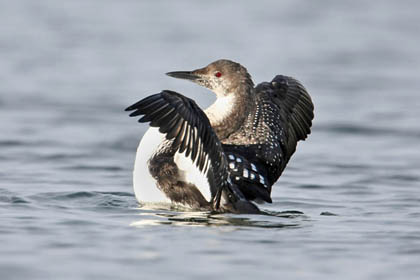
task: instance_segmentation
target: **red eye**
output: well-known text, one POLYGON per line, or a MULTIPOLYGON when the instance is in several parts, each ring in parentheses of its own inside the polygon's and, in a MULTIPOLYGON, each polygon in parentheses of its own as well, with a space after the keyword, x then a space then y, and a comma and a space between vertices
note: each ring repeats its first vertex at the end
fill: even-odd
POLYGON ((217 78, 221 77, 222 75, 222 73, 220 72, 216 72, 215 75, 217 78))

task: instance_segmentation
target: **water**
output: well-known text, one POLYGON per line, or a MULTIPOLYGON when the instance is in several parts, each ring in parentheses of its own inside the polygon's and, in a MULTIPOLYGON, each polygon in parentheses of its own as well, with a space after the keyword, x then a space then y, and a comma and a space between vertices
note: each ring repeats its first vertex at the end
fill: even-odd
POLYGON ((420 5, 418 1, 345 2, 271 1, 238 2, 216 1, 207 2, 189 1, 28 1, 0 1, 0 261, 0 279, 190 279, 256 279, 416 279, 419 273, 420 247, 420 44, 420 5), (301 80, 313 96, 316 110, 313 132, 307 141, 300 144, 286 171, 272 191, 274 204, 263 206, 272 215, 214 215, 164 208, 139 208, 132 192, 131 175, 135 150, 139 139, 146 128, 128 117, 123 108, 145 96, 167 88, 183 92, 205 106, 214 100, 211 93, 192 84, 163 76, 166 71, 197 69, 218 58, 231 58, 246 66, 257 82, 270 79, 277 73, 295 76, 301 80))

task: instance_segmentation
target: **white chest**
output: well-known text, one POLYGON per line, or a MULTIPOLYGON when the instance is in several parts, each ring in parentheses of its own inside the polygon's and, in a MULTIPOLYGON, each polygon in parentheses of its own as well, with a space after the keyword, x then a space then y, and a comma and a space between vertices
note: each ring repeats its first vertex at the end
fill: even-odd
POLYGON ((170 202, 170 200, 157 188, 156 184, 156 180, 150 175, 148 167, 148 161, 155 152, 160 144, 164 140, 164 135, 159 132, 157 128, 150 127, 146 132, 140 142, 137 150, 134 168, 133 177, 133 182, 134 190, 136 198, 139 202, 170 202))

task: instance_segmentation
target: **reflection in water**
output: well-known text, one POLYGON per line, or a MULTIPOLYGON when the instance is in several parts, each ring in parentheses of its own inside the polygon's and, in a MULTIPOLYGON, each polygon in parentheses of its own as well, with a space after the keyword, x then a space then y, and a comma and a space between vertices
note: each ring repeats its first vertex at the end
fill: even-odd
POLYGON ((138 215, 142 217, 137 221, 131 223, 130 226, 141 227, 159 225, 193 226, 235 226, 244 227, 273 228, 301 227, 303 221, 309 221, 309 218, 299 211, 284 211, 282 212, 266 211, 259 215, 252 215, 224 214, 208 212, 199 212, 185 211, 185 209, 176 209, 172 206, 169 208, 162 204, 155 204, 142 208, 140 208, 142 212, 138 215))

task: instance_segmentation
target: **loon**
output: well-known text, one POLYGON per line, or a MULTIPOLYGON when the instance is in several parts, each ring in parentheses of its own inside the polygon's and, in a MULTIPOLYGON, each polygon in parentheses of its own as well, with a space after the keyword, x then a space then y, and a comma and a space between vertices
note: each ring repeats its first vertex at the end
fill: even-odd
POLYGON ((255 203, 267 202, 272 204, 271 193, 272 185, 278 180, 295 150, 298 141, 306 139, 311 130, 314 107, 310 96, 302 84, 292 77, 276 75, 271 82, 263 82, 255 86, 247 69, 238 63, 225 59, 221 59, 211 63, 205 67, 191 71, 178 71, 166 73, 168 76, 191 81, 214 92, 217 97, 216 101, 204 111, 191 99, 179 93, 168 90, 149 96, 126 108, 131 117, 140 116, 139 122, 151 124, 139 144, 137 152, 134 171, 134 189, 137 200, 141 202, 169 202, 186 206, 193 209, 235 213, 261 213, 255 203))

